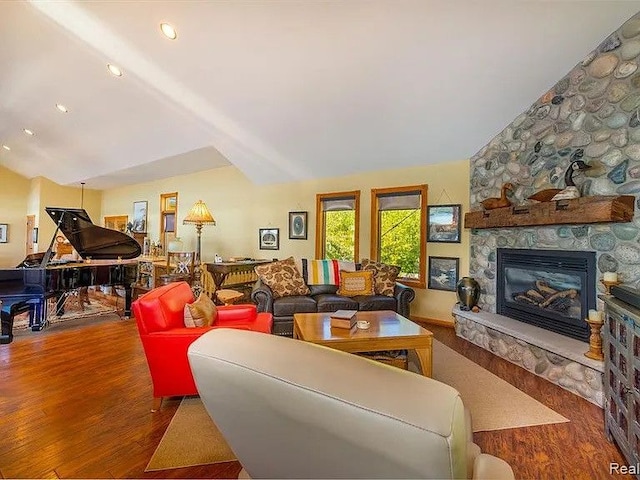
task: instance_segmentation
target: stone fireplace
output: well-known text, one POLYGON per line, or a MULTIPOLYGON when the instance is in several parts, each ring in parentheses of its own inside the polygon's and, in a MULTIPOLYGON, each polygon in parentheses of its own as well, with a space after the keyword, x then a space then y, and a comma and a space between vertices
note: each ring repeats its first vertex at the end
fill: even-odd
MULTIPOLYGON (((609 35, 575 66, 568 66, 566 75, 562 77, 471 158, 470 209, 482 210, 482 200, 500 196, 502 184, 509 182, 514 186, 510 200, 517 208, 534 202, 528 197, 545 189, 565 189, 565 173, 573 161, 581 160, 591 167, 573 178, 581 196, 632 195, 636 197, 636 206, 640 206, 640 47, 640 13, 609 35)), ((454 310, 457 334, 602 406, 602 378, 603 364, 584 357, 588 343, 529 323, 510 312, 503 313, 497 299, 505 294, 498 279, 498 255, 500 249, 541 249, 565 252, 587 252, 595 259, 593 295, 605 292, 599 281, 606 271, 615 272, 629 286, 640 288, 640 219, 637 214, 630 223, 559 224, 535 227, 517 226, 475 229, 471 230, 469 274, 481 285, 480 313, 454 310)), ((584 300, 581 286, 580 317, 586 317, 584 308, 602 308, 602 302, 594 297, 584 300)), ((564 302, 563 308, 574 309, 575 305, 564 302)))
POLYGON ((504 315, 587 343, 590 332, 585 320, 589 309, 594 309, 596 304, 595 269, 595 252, 551 250, 514 249, 498 248, 497 253, 497 280, 496 313, 504 315))

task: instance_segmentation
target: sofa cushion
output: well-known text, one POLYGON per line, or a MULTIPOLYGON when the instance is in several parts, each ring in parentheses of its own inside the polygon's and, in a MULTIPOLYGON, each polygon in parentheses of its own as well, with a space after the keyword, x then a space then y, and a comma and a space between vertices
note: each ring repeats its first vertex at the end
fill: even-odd
POLYGON ((272 290, 274 298, 289 296, 306 295, 310 293, 309 289, 305 283, 292 256, 284 260, 277 261, 267 264, 255 266, 255 271, 262 281, 272 290))
POLYGON ((198 327, 206 327, 212 325, 215 321, 217 314, 217 309, 210 297, 203 292, 199 296, 193 303, 187 303, 184 307, 184 321, 185 327, 191 328, 198 327))
POLYGON ((317 304, 317 312, 331 312, 339 310, 358 310, 358 303, 354 299, 347 297, 338 295, 326 294, 315 295, 314 297, 317 304))
POLYGON ((353 300, 357 302, 359 311, 367 311, 390 310, 396 311, 397 305, 397 301, 395 297, 391 297, 384 295, 365 295, 353 297, 353 300))
POLYGON ((313 296, 321 294, 336 294, 338 289, 338 285, 309 285, 310 293, 313 296))
POLYGON ((353 272, 341 271, 340 274, 341 281, 340 282, 340 286, 337 292, 340 295, 350 297, 361 295, 371 295, 374 293, 373 282, 374 272, 370 270, 368 271, 361 271, 353 272))
POLYGON ((377 262, 367 259, 363 259, 361 263, 361 269, 364 271, 374 271, 374 290, 376 294, 389 296, 393 296, 394 292, 396 279, 400 271, 400 267, 377 262))
POLYGON ((291 316, 296 313, 315 313, 317 310, 316 301, 311 296, 289 296, 283 297, 274 300, 273 305, 273 313, 274 317, 291 316))

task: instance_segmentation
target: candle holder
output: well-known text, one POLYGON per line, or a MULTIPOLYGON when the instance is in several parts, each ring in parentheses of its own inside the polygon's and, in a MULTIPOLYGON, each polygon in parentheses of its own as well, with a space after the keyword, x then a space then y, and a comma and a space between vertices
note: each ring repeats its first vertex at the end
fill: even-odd
POLYGON ((605 289, 605 292, 607 295, 611 295, 610 290, 612 286, 615 286, 621 284, 622 282, 618 280, 619 281, 610 281, 600 280, 600 282, 604 285, 605 289))
POLYGON ((600 361, 604 361, 604 356, 602 346, 602 338, 600 332, 604 322, 602 319, 595 320, 591 320, 588 318, 584 320, 589 324, 591 331, 589 342, 589 351, 583 354, 589 358, 600 361))

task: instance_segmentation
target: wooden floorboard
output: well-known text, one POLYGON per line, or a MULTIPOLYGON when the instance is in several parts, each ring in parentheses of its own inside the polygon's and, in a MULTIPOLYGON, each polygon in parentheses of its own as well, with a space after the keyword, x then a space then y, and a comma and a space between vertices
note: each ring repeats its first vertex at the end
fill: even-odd
MULTIPOLYGON (((59 326, 40 332, 28 332, 18 336, 12 344, 0 346, 0 478, 236 478, 240 468, 238 462, 234 462, 144 473, 144 469, 156 448, 180 402, 178 397, 165 402, 160 412, 150 413, 152 386, 134 321, 112 315, 59 326)), ((511 464, 518 478, 583 479, 609 478, 609 462, 625 463, 617 448, 604 437, 602 409, 546 381, 455 336, 453 330, 440 326, 431 326, 436 338, 571 420, 567 423, 476 433, 474 439, 485 452, 499 456, 511 464)))

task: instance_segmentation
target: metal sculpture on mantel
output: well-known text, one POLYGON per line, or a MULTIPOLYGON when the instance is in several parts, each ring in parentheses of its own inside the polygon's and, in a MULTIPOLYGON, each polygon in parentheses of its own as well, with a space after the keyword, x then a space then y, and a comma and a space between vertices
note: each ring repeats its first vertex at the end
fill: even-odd
POLYGON ((202 292, 201 275, 201 233, 203 225, 207 224, 216 225, 216 222, 205 204, 202 200, 198 200, 191 209, 183 221, 183 224, 193 224, 196 228, 197 237, 196 260, 194 271, 194 280, 192 284, 192 289, 196 297, 202 292))

